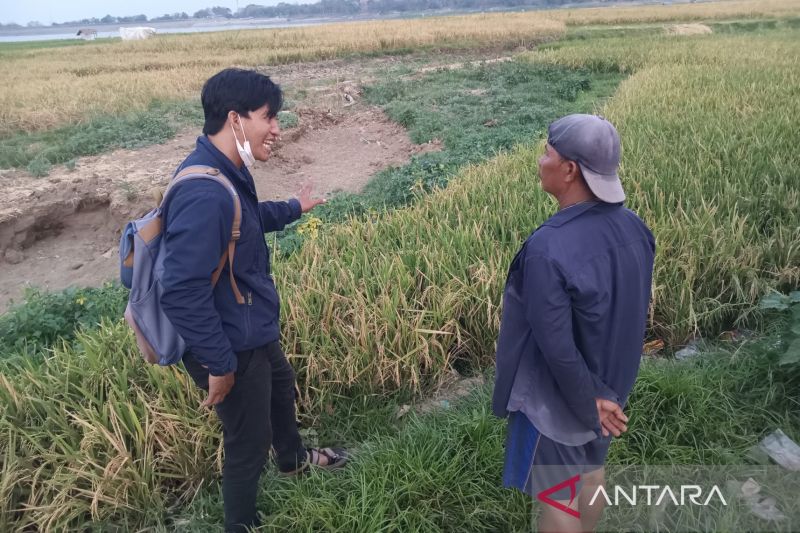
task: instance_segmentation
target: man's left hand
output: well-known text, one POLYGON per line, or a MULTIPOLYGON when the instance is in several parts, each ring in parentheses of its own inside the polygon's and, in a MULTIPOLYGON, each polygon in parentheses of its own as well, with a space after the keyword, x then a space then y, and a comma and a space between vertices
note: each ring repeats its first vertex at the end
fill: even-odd
POLYGON ((309 183, 305 183, 298 194, 298 200, 300 203, 302 213, 306 213, 315 207, 321 204, 326 203, 326 199, 312 197, 312 185, 309 183))

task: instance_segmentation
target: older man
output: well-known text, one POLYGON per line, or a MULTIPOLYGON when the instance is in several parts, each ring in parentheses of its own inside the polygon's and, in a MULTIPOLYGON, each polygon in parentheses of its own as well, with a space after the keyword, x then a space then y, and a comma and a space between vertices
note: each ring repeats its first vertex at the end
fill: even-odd
POLYGON ((504 485, 517 488, 550 504, 543 506, 538 531, 550 532, 593 531, 602 511, 601 504, 587 505, 590 494, 604 480, 604 464, 612 437, 627 431, 627 419, 622 410, 637 377, 648 312, 655 248, 654 237, 639 217, 623 205, 625 195, 617 173, 620 157, 620 141, 615 127, 601 116, 577 114, 564 117, 550 124, 544 155, 538 160, 542 188, 556 199, 560 209, 529 236, 510 265, 504 295, 503 312, 497 350, 497 372, 492 408, 497 416, 509 416, 504 485))

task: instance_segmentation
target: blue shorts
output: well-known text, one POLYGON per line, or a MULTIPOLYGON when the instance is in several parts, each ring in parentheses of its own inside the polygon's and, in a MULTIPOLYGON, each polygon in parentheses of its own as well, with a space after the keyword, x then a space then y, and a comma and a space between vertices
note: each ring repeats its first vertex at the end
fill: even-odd
POLYGON ((511 412, 509 416, 503 477, 504 487, 517 489, 533 497, 558 485, 562 485, 561 489, 549 493, 547 497, 554 500, 570 500, 574 497, 573 490, 579 491, 582 484, 582 475, 603 467, 606 459, 611 441, 611 437, 601 437, 580 446, 570 446, 556 442, 541 434, 523 412, 511 412))

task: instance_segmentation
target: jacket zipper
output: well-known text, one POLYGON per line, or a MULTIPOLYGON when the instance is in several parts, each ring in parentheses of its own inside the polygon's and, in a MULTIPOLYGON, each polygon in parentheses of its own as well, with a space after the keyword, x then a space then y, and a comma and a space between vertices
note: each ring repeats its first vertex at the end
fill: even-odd
POLYGON ((253 304, 252 291, 247 291, 245 316, 245 342, 249 342, 250 338, 251 324, 251 308, 253 304))

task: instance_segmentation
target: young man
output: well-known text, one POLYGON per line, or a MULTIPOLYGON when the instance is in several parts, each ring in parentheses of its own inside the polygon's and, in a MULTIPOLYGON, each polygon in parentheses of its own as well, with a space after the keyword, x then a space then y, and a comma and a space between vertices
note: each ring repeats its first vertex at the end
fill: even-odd
POLYGON ((543 505, 538 531, 549 532, 593 531, 602 511, 601 504, 587 505, 595 488, 604 481, 604 465, 611 438, 627 430, 627 418, 622 411, 638 372, 648 313, 655 247, 653 236, 639 217, 623 206, 624 194, 617 172, 620 156, 619 136, 611 123, 594 115, 569 115, 550 124, 545 154, 538 160, 542 188, 559 202, 559 211, 542 224, 523 244, 510 266, 503 299, 503 311, 498 342, 493 410, 497 416, 509 416, 504 484, 536 497, 560 483, 563 489, 542 495, 557 505, 543 505))
POLYGON ((227 263, 215 287, 210 279, 231 239, 235 205, 229 191, 213 180, 197 179, 179 183, 164 210, 165 242, 162 307, 188 346, 182 362, 197 385, 209 392, 202 406, 214 406, 223 426, 224 463, 222 484, 226 531, 241 531, 257 525, 256 498, 259 478, 272 445, 278 467, 282 473, 296 473, 312 465, 335 469, 347 461, 341 449, 306 449, 298 432, 295 414, 295 375, 280 347, 279 299, 270 271, 270 257, 263 233, 280 230, 323 201, 310 197, 310 189, 305 186, 298 198, 283 202, 259 202, 250 168, 256 160, 266 161, 280 132, 276 116, 282 105, 282 92, 268 77, 254 71, 226 69, 210 78, 204 85, 201 97, 205 118, 202 137, 178 170, 195 165, 213 166, 231 181, 241 201, 241 235, 236 243, 232 277, 227 263))

